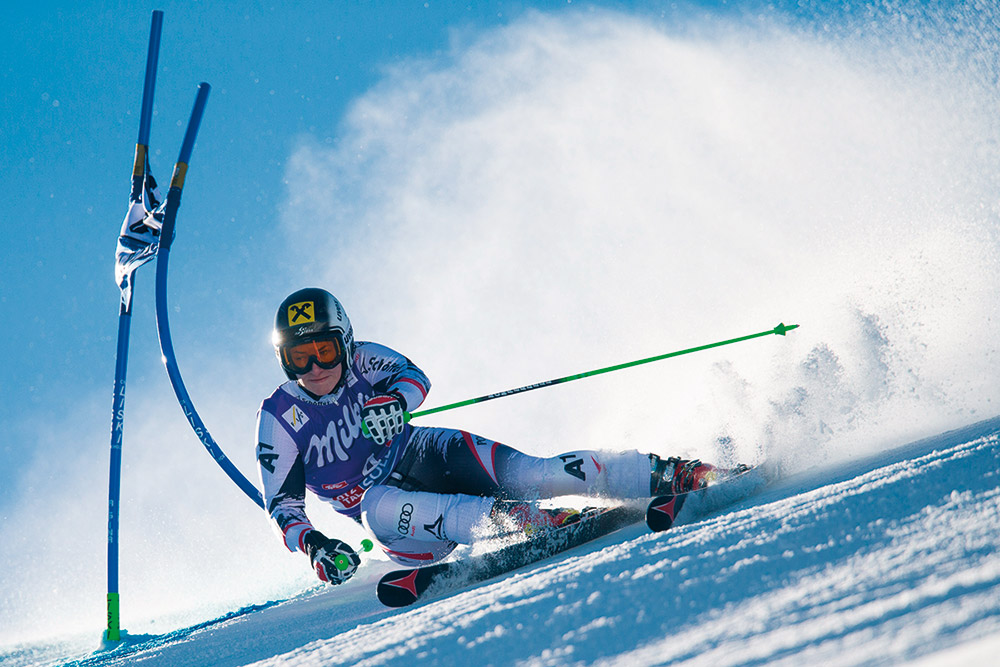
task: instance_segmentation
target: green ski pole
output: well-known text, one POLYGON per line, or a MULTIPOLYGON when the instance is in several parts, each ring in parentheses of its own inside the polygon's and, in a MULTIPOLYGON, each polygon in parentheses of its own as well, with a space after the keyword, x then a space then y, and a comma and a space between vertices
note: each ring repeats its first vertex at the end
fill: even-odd
POLYGON ((521 393, 525 392, 624 369, 696 352, 770 335, 783 335, 799 326, 780 323, 773 329, 732 339, 663 354, 648 358, 607 367, 508 390, 425 410, 409 413, 405 417, 407 421, 411 419, 521 393))
MULTIPOLYGON (((404 414, 405 421, 457 408, 484 402, 525 392, 624 369, 670 358, 771 335, 785 336, 787 332, 797 329, 799 325, 786 325, 780 323, 775 328, 766 331, 668 353, 551 380, 461 401, 430 409, 404 414)), ((367 426, 362 423, 362 431, 368 436, 367 426)))

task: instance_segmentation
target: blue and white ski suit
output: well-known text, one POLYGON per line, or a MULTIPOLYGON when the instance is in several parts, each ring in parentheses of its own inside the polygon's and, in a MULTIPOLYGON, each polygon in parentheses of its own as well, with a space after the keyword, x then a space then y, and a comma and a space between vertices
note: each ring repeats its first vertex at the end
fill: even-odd
POLYGON ((650 463, 647 455, 636 452, 575 451, 549 458, 532 457, 510 447, 465 431, 405 425, 404 430, 385 445, 378 445, 362 433, 361 407, 370 397, 390 392, 403 398, 404 410, 413 411, 425 400, 431 384, 424 373, 406 357, 380 344, 358 341, 343 383, 334 393, 316 399, 292 380, 281 385, 262 403, 257 420, 257 458, 266 510, 290 551, 304 551, 302 536, 313 527, 305 511, 305 493, 307 489, 348 517, 362 522, 392 560, 405 565, 427 564, 447 556, 458 543, 472 543, 497 498, 533 499, 566 495, 599 495, 618 498, 640 498, 650 494, 650 463))

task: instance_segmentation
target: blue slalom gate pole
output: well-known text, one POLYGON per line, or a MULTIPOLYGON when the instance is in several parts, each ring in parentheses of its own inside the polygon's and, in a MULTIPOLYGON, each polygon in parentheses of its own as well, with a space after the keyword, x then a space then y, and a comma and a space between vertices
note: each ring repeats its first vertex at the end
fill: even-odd
MULTIPOLYGON (((111 642, 120 642, 120 618, 118 569, 121 462, 123 439, 125 394, 135 268, 129 274, 130 289, 122 292, 119 315, 112 417, 109 483, 108 532, 108 560, 107 627, 105 639, 111 642)), ((137 142, 135 152, 130 198, 130 204, 142 201, 145 181, 152 110, 163 17, 163 11, 155 10, 152 14, 137 142)))
POLYGON ((199 87, 178 160, 175 166, 166 200, 160 244, 157 253, 156 282, 156 321, 161 351, 170 382, 186 418, 205 447, 221 468, 240 489, 262 509, 264 505, 261 493, 232 463, 214 440, 198 414, 182 380, 174 351, 169 328, 167 300, 167 279, 170 247, 173 239, 177 214, 189 162, 210 89, 209 83, 201 83, 199 87))
POLYGON ((156 73, 162 28, 163 12, 159 10, 154 10, 152 16, 143 94, 140 115, 140 123, 133 170, 131 197, 131 201, 141 201, 147 160, 154 94, 156 73))
POLYGON ((119 316, 113 406, 113 420, 112 424, 108 520, 108 566, 107 621, 106 640, 114 642, 120 641, 120 621, 118 567, 118 547, 121 464, 123 437, 125 392, 131 317, 131 298, 128 304, 122 303, 119 316))

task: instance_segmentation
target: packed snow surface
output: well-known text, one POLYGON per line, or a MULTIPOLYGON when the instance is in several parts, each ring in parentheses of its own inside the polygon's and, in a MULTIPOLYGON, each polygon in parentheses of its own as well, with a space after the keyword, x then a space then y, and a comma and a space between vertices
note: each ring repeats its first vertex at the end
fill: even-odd
MULTIPOLYGON (((1000 643, 1000 424, 1000 417, 877 456, 788 477, 731 507, 658 535, 636 525, 563 555, 451 595, 402 610, 384 609, 374 598, 374 584, 390 564, 374 560, 341 588, 318 588, 291 599, 236 611, 218 620, 158 636, 133 637, 116 649, 79 660, 80 665, 193 665, 465 664, 586 665, 704 664, 709 665, 894 663, 924 658, 931 664, 947 664, 960 657, 967 664, 983 664, 1000 643)), ((4 664, 29 664, 39 653, 6 654, 4 664)))

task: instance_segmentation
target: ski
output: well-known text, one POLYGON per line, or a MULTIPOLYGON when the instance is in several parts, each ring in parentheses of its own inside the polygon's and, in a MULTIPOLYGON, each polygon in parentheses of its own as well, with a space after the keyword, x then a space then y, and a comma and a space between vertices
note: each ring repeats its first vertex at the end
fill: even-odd
POLYGON ((548 531, 527 540, 468 558, 411 569, 394 570, 382 576, 377 586, 377 598, 388 607, 402 607, 499 576, 594 540, 645 519, 648 527, 655 532, 667 530, 672 526, 690 522, 752 495, 765 485, 766 479, 759 466, 737 471, 718 479, 707 487, 686 493, 657 496, 650 501, 645 512, 634 506, 621 506, 599 509, 575 523, 548 531))
POLYGON ((767 483, 761 465, 750 468, 736 471, 732 475, 720 478, 705 488, 685 493, 660 495, 652 499, 648 504, 645 516, 647 526, 654 532, 666 531, 674 525, 687 523, 751 496, 767 483))
POLYGON ((525 541, 502 547, 498 550, 477 555, 458 561, 451 561, 413 569, 396 570, 383 575, 377 586, 377 598, 388 607, 400 607, 475 583, 484 581, 531 564, 586 543, 641 521, 643 516, 642 508, 628 505, 600 509, 582 518, 578 522, 547 531, 525 541))

